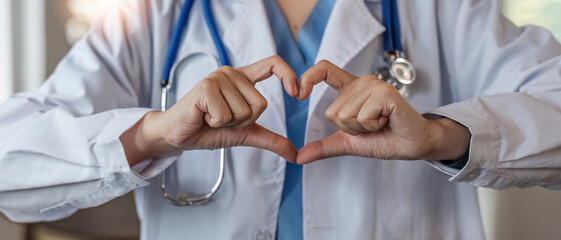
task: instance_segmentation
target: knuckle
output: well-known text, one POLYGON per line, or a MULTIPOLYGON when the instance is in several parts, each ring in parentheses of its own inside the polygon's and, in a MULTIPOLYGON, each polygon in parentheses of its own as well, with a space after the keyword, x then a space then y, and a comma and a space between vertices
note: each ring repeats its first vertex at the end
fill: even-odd
POLYGON ((360 125, 361 124, 363 127, 369 131, 374 133, 382 131, 385 126, 385 124, 383 118, 362 118, 362 116, 360 120, 358 120, 360 125))
POLYGON ((217 128, 221 126, 220 125, 214 121, 212 121, 208 123, 209 127, 213 128, 217 128))
POLYGON ((363 84, 365 84, 371 86, 375 86, 376 84, 383 83, 381 82, 380 82, 374 78, 370 77, 370 75, 366 75, 354 80, 354 82, 359 82, 363 84))
POLYGON ((282 58, 278 55, 273 55, 269 57, 270 60, 277 61, 282 60, 282 58))
POLYGON ((207 77, 209 79, 216 79, 220 77, 221 75, 218 71, 214 71, 214 72, 209 73, 207 77))
POLYGON ((328 120, 332 121, 336 119, 337 115, 337 113, 334 109, 328 108, 325 112, 325 116, 328 120))
POLYGON ((232 118, 232 115, 230 114, 220 114, 212 118, 211 123, 210 121, 209 126, 214 127, 220 127, 230 122, 232 118))
POLYGON ((363 78, 365 78, 369 80, 369 81, 380 82, 380 83, 382 82, 377 76, 371 74, 363 76, 363 78))
POLYGON ((248 105, 245 107, 244 107, 234 114, 236 119, 244 119, 244 120, 250 117, 252 112, 248 105))
POLYGON ((209 91, 217 89, 218 87, 217 83, 211 78, 210 79, 210 74, 209 77, 202 80, 198 83, 198 87, 202 89, 204 91, 209 91))
POLYGON ((218 121, 222 123, 223 124, 229 123, 232 119, 232 115, 230 114, 223 114, 219 116, 218 121))
POLYGON ((214 73, 217 77, 217 79, 228 79, 228 75, 223 71, 215 71, 214 73))
POLYGON ((261 111, 267 108, 268 104, 268 101, 263 97, 262 97, 254 103, 254 106, 260 111, 261 111))
POLYGON ((354 119, 355 117, 354 115, 344 111, 340 111, 342 112, 339 112, 337 117, 343 122, 348 122, 354 119))
POLYGON ((368 126, 368 130, 375 133, 378 132, 380 132, 383 128, 383 126, 379 124, 371 124, 368 126))
POLYGON ((228 79, 229 74, 228 74, 227 70, 223 70, 227 67, 225 66, 223 66, 221 67, 215 71, 213 73, 209 74, 209 78, 210 77, 217 80, 223 80, 228 79))
POLYGON ((325 66, 329 66, 333 64, 329 61, 324 59, 323 59, 319 61, 318 64, 318 65, 325 66))
POLYGON ((222 124, 216 119, 212 119, 207 123, 210 127, 215 128, 217 128, 221 126, 222 124))
POLYGON ((391 84, 386 82, 382 82, 381 84, 380 82, 378 87, 380 90, 381 91, 385 93, 393 93, 397 92, 396 88, 391 84))
POLYGON ((377 80, 368 76, 364 76, 359 78, 358 78, 350 82, 348 85, 351 85, 357 88, 359 88, 365 90, 375 89, 381 86, 378 84, 384 84, 386 83, 377 80))
POLYGON ((247 79, 243 73, 238 70, 235 69, 230 66, 221 66, 217 71, 222 74, 223 79, 224 78, 228 78, 231 82, 232 81, 246 80, 247 79))
MULTIPOLYGON (((359 115, 358 117, 357 115, 357 119, 358 123, 364 126, 371 125, 371 123, 370 125, 372 119, 368 118, 369 117, 359 115)), ((370 126, 369 128, 371 128, 370 126)))
POLYGON ((230 66, 228 66, 224 65, 226 66, 221 66, 215 71, 225 73, 231 73, 229 72, 236 71, 230 66))

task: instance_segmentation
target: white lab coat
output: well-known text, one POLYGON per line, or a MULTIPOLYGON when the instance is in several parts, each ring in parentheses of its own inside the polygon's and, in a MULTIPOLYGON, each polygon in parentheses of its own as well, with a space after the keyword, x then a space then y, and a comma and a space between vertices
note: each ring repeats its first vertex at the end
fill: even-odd
MULTIPOLYGON (((551 188, 561 187, 561 129, 557 126, 561 118, 561 47, 546 30, 535 27, 517 28, 499 14, 498 0, 412 0, 400 2, 400 21, 405 52, 417 70, 418 78, 411 90, 410 102, 418 111, 446 116, 468 127, 472 133, 469 163, 461 170, 453 170, 436 163, 431 166, 424 161, 386 161, 354 157, 340 157, 315 162, 303 167, 303 214, 305 239, 483 239, 476 192, 473 185, 498 189, 539 185, 551 188)), ((224 184, 211 202, 203 206, 177 208, 163 201, 159 187, 157 175, 176 160, 176 155, 147 160, 130 170, 118 137, 152 108, 158 108, 160 99, 159 79, 170 38, 183 1, 133 0, 122 2, 119 8, 111 11, 83 40, 77 43, 38 92, 16 94, 0 106, 0 210, 14 221, 31 222, 64 218, 81 208, 97 206, 134 189, 144 239, 271 239, 275 234, 284 178, 285 161, 273 153, 249 147, 229 148, 224 184)), ((360 0, 344 0, 336 3, 326 28, 317 59, 326 59, 356 75, 368 74, 382 64, 382 31, 380 3, 360 0)), ((258 0, 212 1, 216 19, 233 66, 244 66, 275 54, 275 47, 262 2, 258 0)), ((216 179, 218 167, 218 152, 193 151, 184 153, 167 173, 174 189, 189 192, 207 192, 216 179)), ((337 92, 322 83, 315 87, 311 96, 305 142, 322 139, 338 129, 323 117, 326 108, 337 96, 337 92)), ((281 82, 273 78, 256 85, 270 104, 257 123, 286 136, 281 82)), ((190 16, 186 39, 182 41, 178 58, 197 51, 216 55, 197 0, 190 16)), ((213 69, 199 61, 178 73, 181 78, 176 94, 180 97, 213 69)))

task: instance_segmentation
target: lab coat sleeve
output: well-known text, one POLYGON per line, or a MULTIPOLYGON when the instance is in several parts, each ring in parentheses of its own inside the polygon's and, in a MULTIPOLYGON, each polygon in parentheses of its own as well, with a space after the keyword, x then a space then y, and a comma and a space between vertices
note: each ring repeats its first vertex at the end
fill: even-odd
POLYGON ((467 127, 471 133, 471 138, 468 164, 459 171, 447 168, 438 163, 433 163, 440 169, 452 175, 451 180, 465 182, 478 186, 499 189, 514 187, 528 187, 537 185, 553 189, 561 189, 561 88, 561 46, 547 30, 533 26, 517 28, 501 14, 500 1, 486 0, 444 1, 439 1, 439 28, 441 36, 441 49, 446 75, 452 83, 452 95, 456 96, 457 102, 433 110, 428 113, 448 117, 467 127))
POLYGON ((147 84, 151 75, 151 54, 149 9, 145 0, 122 1, 105 15, 90 31, 85 38, 77 43, 58 65, 55 71, 37 92, 18 93, 6 100, 0 107, 0 210, 13 221, 28 222, 56 220, 70 215, 79 209, 96 206, 122 195, 137 187, 148 185, 144 178, 129 168, 119 136, 152 109, 138 107, 146 106, 149 93, 147 84))

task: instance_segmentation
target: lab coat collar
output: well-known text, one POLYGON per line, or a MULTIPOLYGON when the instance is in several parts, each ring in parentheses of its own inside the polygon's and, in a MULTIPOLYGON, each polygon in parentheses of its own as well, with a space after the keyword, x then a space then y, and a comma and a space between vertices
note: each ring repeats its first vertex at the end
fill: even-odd
MULTIPOLYGON (((385 27, 376 19, 375 19, 363 0, 341 0, 336 2, 325 30, 316 60, 316 62, 324 59, 329 61, 342 69, 375 38, 385 31, 385 27)), ((315 86, 310 97, 309 114, 312 114, 325 93, 330 87, 324 82, 315 86)))

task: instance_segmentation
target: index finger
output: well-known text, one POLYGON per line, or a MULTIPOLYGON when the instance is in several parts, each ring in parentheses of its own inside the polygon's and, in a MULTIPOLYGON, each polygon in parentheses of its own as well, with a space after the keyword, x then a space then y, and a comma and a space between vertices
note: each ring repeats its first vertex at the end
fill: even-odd
POLYGON ((253 84, 268 78, 274 74, 276 76, 282 81, 285 89, 290 96, 297 97, 298 95, 297 81, 297 77, 295 73, 289 65, 278 55, 274 55, 252 64, 247 66, 238 68, 238 70, 245 74, 249 81, 253 84))
POLYGON ((299 86, 299 90, 300 94, 298 98, 302 100, 308 97, 312 90, 313 86, 320 83, 324 81, 330 86, 340 92, 348 83, 357 78, 357 77, 338 67, 332 63, 326 60, 321 60, 309 69, 301 76, 299 86))

